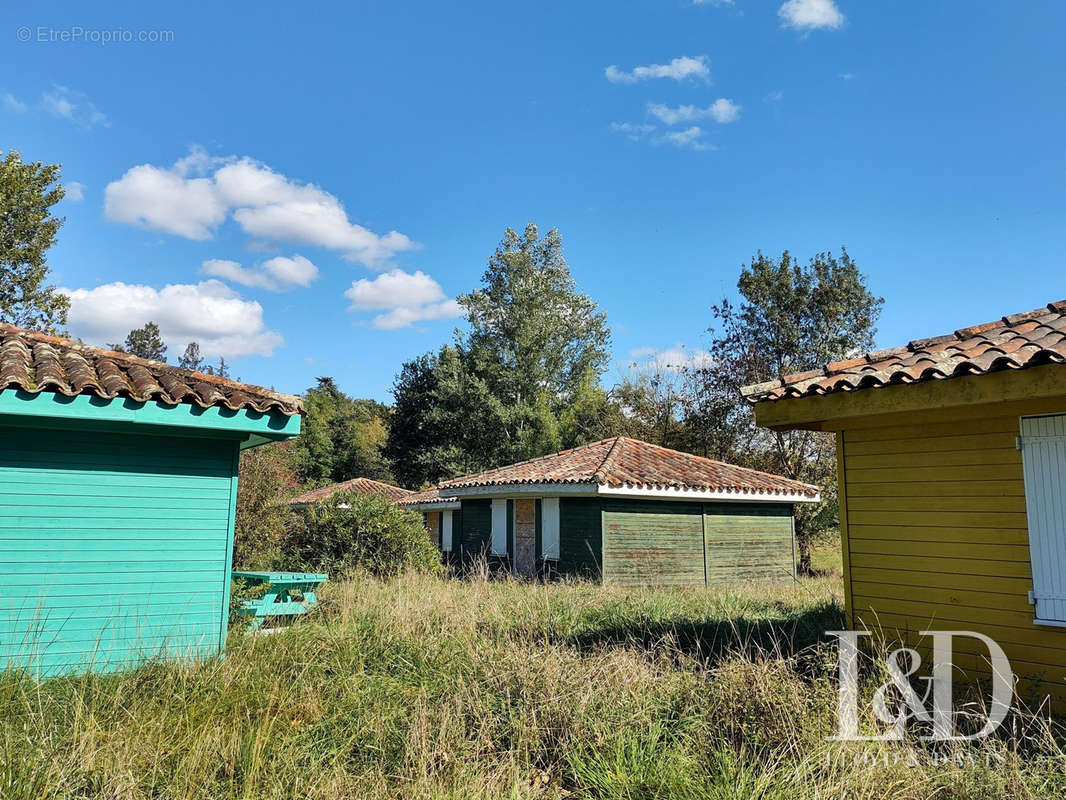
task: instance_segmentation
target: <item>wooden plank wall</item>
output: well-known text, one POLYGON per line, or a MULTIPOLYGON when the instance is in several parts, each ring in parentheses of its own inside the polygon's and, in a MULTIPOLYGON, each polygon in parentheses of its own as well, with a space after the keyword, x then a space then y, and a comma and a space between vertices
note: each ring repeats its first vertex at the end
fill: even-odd
MULTIPOLYGON (((1027 596, 1032 584, 1021 454, 1016 448, 1020 415, 1066 409, 1066 402, 1039 401, 924 412, 901 417, 852 421, 841 434, 842 474, 845 480, 846 572, 851 608, 859 625, 903 631, 912 639, 915 632, 927 628, 977 630, 1001 644, 1017 673, 1059 682, 1066 678, 1066 629, 1033 625, 1034 613, 1027 596)), ((960 642, 960 651, 972 654, 976 665, 986 653, 978 642, 960 642)))
POLYGON ((105 672, 161 655, 200 656, 217 653, 224 643, 231 554, 232 506, 236 485, 236 441, 0 427, 0 666, 23 666, 43 676, 91 668, 105 672))
POLYGON ((602 557, 602 532, 601 505, 598 498, 564 498, 560 498, 560 558, 558 564, 558 570, 561 574, 597 578, 601 577, 602 557))
MULTIPOLYGON (((458 561, 468 563, 488 553, 491 545, 491 499, 479 500, 463 500, 460 518, 460 529, 461 533, 459 540, 461 546, 457 554, 458 561)), ((453 529, 453 537, 456 535, 453 529)))
POLYGON ((704 542, 707 586, 713 586, 741 580, 792 580, 795 575, 795 553, 793 545, 792 506, 782 504, 744 504, 706 503, 704 507, 704 542))

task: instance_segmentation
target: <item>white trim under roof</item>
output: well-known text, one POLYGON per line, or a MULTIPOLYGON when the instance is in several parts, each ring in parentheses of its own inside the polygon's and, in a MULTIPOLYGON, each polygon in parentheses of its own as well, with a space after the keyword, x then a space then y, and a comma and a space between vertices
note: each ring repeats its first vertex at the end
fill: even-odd
POLYGON ((554 483, 531 483, 451 488, 447 490, 458 498, 495 497, 502 495, 509 496, 583 496, 622 497, 690 501, 712 501, 746 503, 814 503, 820 501, 820 493, 812 496, 797 492, 760 492, 749 490, 731 490, 693 489, 682 487, 655 487, 644 485, 629 485, 615 486, 591 483, 559 484, 554 483))
POLYGON ((440 511, 457 510, 461 508, 461 504, 458 498, 450 498, 446 500, 430 501, 418 503, 398 503, 400 507, 408 510, 428 512, 433 511, 440 511))

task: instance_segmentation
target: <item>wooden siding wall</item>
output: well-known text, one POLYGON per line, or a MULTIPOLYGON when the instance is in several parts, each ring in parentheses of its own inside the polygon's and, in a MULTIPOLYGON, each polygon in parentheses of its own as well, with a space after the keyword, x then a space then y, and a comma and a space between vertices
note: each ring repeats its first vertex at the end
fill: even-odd
POLYGON ((604 560, 604 581, 633 585, 714 586, 742 580, 788 580, 794 576, 792 506, 780 504, 701 503, 636 500, 603 500, 604 560))
MULTIPOLYGON (((460 516, 460 527, 461 535, 459 539, 461 546, 456 556, 457 560, 463 563, 468 563, 488 554, 491 543, 491 499, 478 500, 462 500, 462 512, 460 516)), ((453 529, 453 537, 456 535, 453 529)))
MULTIPOLYGON (((901 632, 912 642, 917 631, 928 629, 962 629, 984 633, 1002 645, 1016 673, 1061 683, 1066 676, 1066 629, 1033 625, 1034 611, 1027 596, 1032 584, 1021 454, 1015 447, 1022 415, 1066 412, 1066 400, 998 404, 853 420, 838 436, 843 503, 842 516, 847 601, 855 624, 901 632)), ((986 652, 977 641, 959 640, 956 651, 973 655, 957 657, 956 664, 979 669, 986 652)))
POLYGON ((202 656, 216 653, 223 647, 226 625, 238 448, 237 441, 5 427, 0 428, 0 645, 0 667, 24 667, 42 676, 91 668, 104 672, 158 656, 202 656))
POLYGON ((601 503, 598 498, 564 498, 560 498, 560 557, 556 568, 559 574, 592 578, 597 579, 601 577, 602 561, 602 526, 601 503))

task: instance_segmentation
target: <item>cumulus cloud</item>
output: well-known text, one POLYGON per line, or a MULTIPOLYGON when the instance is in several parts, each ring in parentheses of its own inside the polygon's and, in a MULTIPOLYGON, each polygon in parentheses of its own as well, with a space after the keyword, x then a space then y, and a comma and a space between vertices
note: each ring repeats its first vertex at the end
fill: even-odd
POLYGON ((218 227, 230 216, 246 234, 266 240, 297 242, 339 251, 349 259, 374 268, 383 265, 396 253, 416 247, 406 235, 395 231, 380 235, 349 220, 346 210, 338 198, 315 185, 289 178, 248 157, 212 157, 196 149, 169 168, 146 164, 133 167, 105 188, 105 214, 110 220, 163 231, 195 240, 212 239, 218 227))
POLYGON ((686 55, 672 59, 668 64, 655 64, 636 67, 628 72, 620 69, 615 65, 608 66, 605 70, 606 79, 613 83, 633 84, 642 81, 667 78, 677 81, 696 79, 706 82, 710 82, 710 72, 707 56, 690 57, 686 55))
POLYGON ((692 105, 682 105, 674 108, 663 104, 650 103, 647 107, 648 112, 668 125, 675 125, 682 122, 689 122, 702 119, 711 119, 721 124, 728 124, 739 119, 741 107, 728 98, 719 98, 707 107, 699 107, 692 105))
POLYGON ((180 351, 189 341, 197 341, 205 357, 223 356, 230 358, 252 355, 270 356, 275 348, 283 344, 282 335, 265 327, 262 306, 257 302, 244 300, 236 291, 215 279, 194 284, 169 284, 160 289, 145 285, 116 282, 91 288, 59 289, 72 300, 67 323, 71 332, 89 342, 102 345, 108 342, 123 341, 130 330, 151 321, 157 322, 171 352, 180 351))
POLYGON ((677 372, 690 368, 698 368, 708 366, 711 362, 710 354, 706 351, 701 349, 688 349, 679 344, 669 348, 661 349, 650 347, 637 348, 630 352, 631 366, 635 367, 644 366, 650 366, 660 371, 677 372))
POLYGON ((699 126, 692 126, 683 130, 666 132, 652 141, 656 144, 668 144, 683 149, 701 151, 715 149, 712 145, 705 141, 703 129, 699 126))
POLYGON ((96 107, 83 92, 77 91, 65 86, 54 85, 52 89, 44 93, 41 102, 43 109, 53 116, 67 120, 85 128, 89 128, 98 125, 109 126, 108 117, 96 107))
POLYGON ((609 127, 612 132, 623 134, 632 141, 638 141, 656 130, 655 125, 644 123, 616 122, 612 122, 609 127))
POLYGON ((291 257, 274 257, 253 268, 245 268, 237 261, 218 259, 209 259, 202 263, 201 270, 204 274, 228 280, 245 286, 261 288, 271 291, 280 291, 295 287, 306 287, 318 277, 318 268, 308 259, 297 254, 291 257))
POLYGON ((75 202, 80 202, 84 200, 84 195, 85 185, 77 181, 74 181, 64 184, 65 194, 65 199, 75 202))
POLYGON ((344 295, 352 302, 349 310, 382 311, 372 319, 373 326, 380 329, 395 329, 409 326, 418 321, 453 318, 463 315, 463 310, 455 300, 447 297, 438 282, 421 271, 409 273, 396 269, 378 276, 372 280, 361 279, 354 282, 344 295))
POLYGON ((835 5, 834 0, 787 0, 777 11, 785 26, 801 30, 826 29, 836 29, 842 26, 845 20, 844 16, 835 5))

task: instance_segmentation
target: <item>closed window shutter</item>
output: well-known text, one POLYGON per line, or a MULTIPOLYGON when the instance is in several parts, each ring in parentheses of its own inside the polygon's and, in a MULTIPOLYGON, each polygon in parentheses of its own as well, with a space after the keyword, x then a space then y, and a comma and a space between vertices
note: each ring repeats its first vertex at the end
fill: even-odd
POLYGON ((442 550, 448 553, 452 548, 452 534, 453 512, 449 510, 442 513, 442 532, 441 536, 442 550))
POLYGON ((507 556, 507 499, 493 499, 491 509, 491 551, 493 555, 507 556))
POLYGON ((1033 584, 1032 600, 1035 604, 1037 620, 1066 622, 1066 415, 1022 418, 1020 445, 1022 451, 1033 584))
POLYGON ((541 523, 542 537, 542 558, 552 560, 558 560, 560 555, 560 530, 559 497, 549 497, 542 500, 541 507, 542 519, 541 523))

